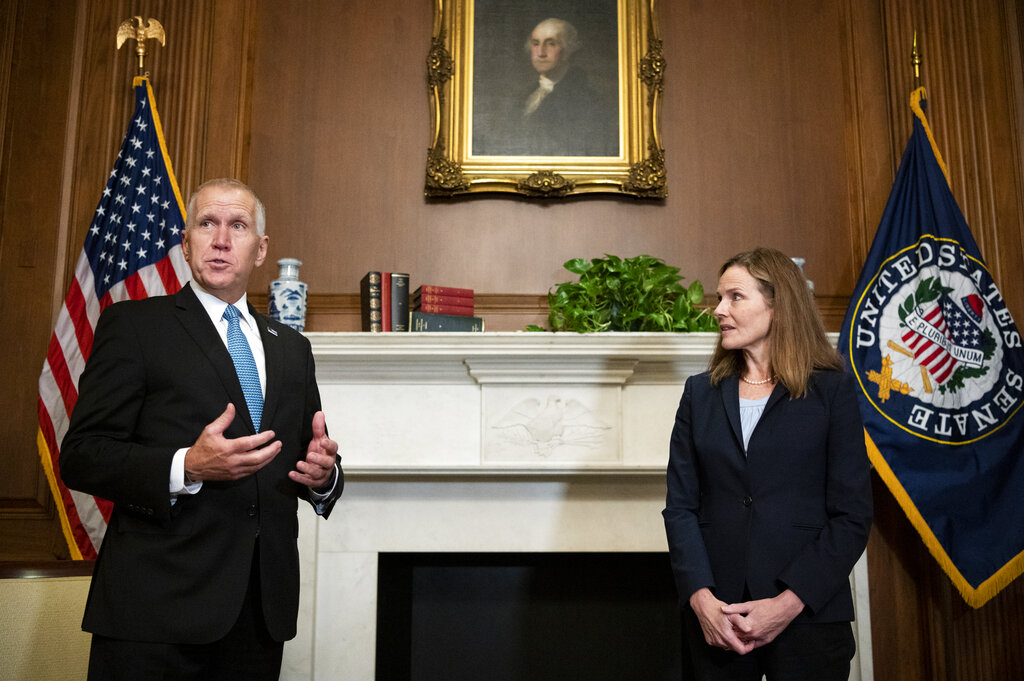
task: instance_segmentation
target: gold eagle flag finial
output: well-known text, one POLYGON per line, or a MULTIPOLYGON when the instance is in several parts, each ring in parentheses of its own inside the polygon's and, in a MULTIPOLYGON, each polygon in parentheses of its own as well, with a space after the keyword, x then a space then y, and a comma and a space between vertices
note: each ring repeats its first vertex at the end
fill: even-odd
POLYGON ((119 26, 117 31, 116 42, 117 49, 120 49, 126 40, 135 39, 137 43, 136 50, 139 61, 139 73, 142 74, 144 69, 144 61, 146 54, 146 40, 152 38, 158 40, 162 46, 165 45, 165 31, 160 22, 153 18, 149 18, 145 26, 141 16, 137 16, 124 20, 119 26))

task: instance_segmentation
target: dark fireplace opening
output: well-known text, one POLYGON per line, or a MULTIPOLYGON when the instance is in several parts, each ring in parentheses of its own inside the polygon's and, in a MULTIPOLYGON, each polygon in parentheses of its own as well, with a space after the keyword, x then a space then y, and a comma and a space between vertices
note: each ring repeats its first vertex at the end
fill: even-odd
POLYGON ((667 553, 380 553, 379 558, 376 681, 564 681, 574 679, 593 681, 678 681, 681 677, 681 634, 677 598, 667 553))

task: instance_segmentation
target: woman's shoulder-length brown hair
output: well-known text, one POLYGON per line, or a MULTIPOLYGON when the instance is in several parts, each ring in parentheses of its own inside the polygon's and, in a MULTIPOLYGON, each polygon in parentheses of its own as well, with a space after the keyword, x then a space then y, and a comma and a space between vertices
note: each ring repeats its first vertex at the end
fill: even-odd
MULTIPOLYGON (((782 383, 793 397, 801 397, 805 395, 810 376, 815 369, 843 370, 844 363, 827 338, 822 320, 813 297, 799 267, 786 255, 777 250, 768 248, 756 248, 731 257, 720 269, 719 277, 732 266, 742 266, 758 282, 759 288, 772 310, 772 319, 769 331, 770 369, 773 376, 782 383)), ((723 349, 720 335, 709 365, 712 383, 717 384, 728 375, 742 376, 746 367, 743 351, 723 349)))

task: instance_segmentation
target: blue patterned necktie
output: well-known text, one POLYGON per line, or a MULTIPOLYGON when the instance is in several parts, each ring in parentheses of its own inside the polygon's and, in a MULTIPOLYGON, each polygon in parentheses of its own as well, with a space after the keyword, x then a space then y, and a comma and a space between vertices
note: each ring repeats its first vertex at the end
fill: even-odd
POLYGON ((225 310, 222 318, 228 321, 227 341, 228 349, 233 361, 253 423, 254 429, 259 432, 263 403, 263 396, 258 371, 249 345, 240 327, 239 312, 235 306, 229 304, 225 310))

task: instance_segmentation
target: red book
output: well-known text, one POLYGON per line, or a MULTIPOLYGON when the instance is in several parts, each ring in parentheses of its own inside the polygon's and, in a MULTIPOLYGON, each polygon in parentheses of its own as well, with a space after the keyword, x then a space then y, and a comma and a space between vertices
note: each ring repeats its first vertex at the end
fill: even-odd
POLYGON ((419 311, 434 314, 442 314, 466 316, 473 316, 475 308, 471 305, 465 306, 440 303, 425 303, 421 302, 414 307, 419 311))
POLYGON ((465 296, 457 296, 426 293, 419 294, 414 294, 413 298, 414 302, 463 306, 474 306, 474 299, 473 295, 465 296))
POLYGON ((472 297, 474 292, 473 289, 442 286, 426 285, 422 285, 416 289, 413 296, 419 296, 423 294, 434 294, 444 296, 472 297))
POLYGON ((381 272, 381 300, 382 322, 382 332, 391 332, 391 272, 381 272))

